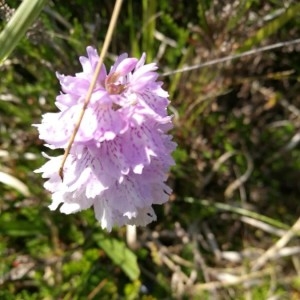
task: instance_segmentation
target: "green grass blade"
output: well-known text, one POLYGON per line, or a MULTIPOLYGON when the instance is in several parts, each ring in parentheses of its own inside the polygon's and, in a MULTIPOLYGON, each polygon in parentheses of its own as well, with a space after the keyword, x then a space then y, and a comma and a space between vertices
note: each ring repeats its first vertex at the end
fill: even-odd
POLYGON ((210 7, 211 3, 211 1, 210 0, 206 0, 206 1, 201 0, 199 1, 198 2, 198 8, 197 6, 198 11, 198 15, 200 26, 205 32, 208 32, 209 30, 209 28, 206 15, 206 11, 208 11, 210 7))
POLYGON ((252 37, 248 38, 239 50, 239 52, 243 52, 248 50, 254 47, 260 43, 262 41, 282 28, 286 23, 292 19, 298 14, 299 14, 300 8, 300 3, 296 3, 298 4, 292 5, 283 13, 278 17, 272 21, 271 21, 257 31, 252 37))
POLYGON ((144 23, 142 38, 142 50, 146 52, 147 52, 147 61, 150 61, 149 62, 153 60, 155 50, 154 49, 154 35, 156 27, 156 19, 157 1, 155 0, 150 1, 146 0, 142 1, 143 9, 143 25, 144 23))
POLYGON ((224 203, 208 201, 209 200, 195 200, 194 198, 188 197, 183 200, 188 203, 193 203, 193 204, 197 203, 204 206, 209 207, 215 208, 219 210, 227 211, 252 218, 271 225, 278 228, 282 229, 287 230, 291 227, 277 220, 258 213, 239 207, 237 207, 224 203))
MULTIPOLYGON (((131 1, 127 1, 128 7, 128 23, 130 40, 131 50, 131 55, 135 56, 136 57, 140 57, 141 55, 141 51, 138 40, 136 31, 135 22, 134 23, 135 18, 133 6, 133 0, 129 0, 131 1)), ((146 49, 143 50, 146 51, 146 49)))
POLYGON ((17 45, 24 35, 29 27, 34 23, 45 4, 48 0, 24 0, 18 8, 13 16, 7 24, 3 30, 0 35, 0 63, 2 63, 11 53, 17 45))
POLYGON ((243 17, 252 6, 252 4, 256 2, 255 0, 243 0, 241 1, 240 2, 237 11, 235 12, 229 20, 226 26, 228 31, 230 31, 233 29, 239 24, 243 17))

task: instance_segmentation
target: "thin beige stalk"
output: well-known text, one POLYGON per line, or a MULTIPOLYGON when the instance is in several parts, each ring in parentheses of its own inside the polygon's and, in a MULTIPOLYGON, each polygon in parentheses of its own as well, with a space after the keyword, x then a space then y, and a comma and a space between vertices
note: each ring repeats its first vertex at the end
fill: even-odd
POLYGON ((269 45, 263 47, 252 49, 251 50, 240 53, 230 55, 225 57, 219 58, 205 62, 195 65, 191 66, 187 66, 181 69, 170 71, 163 74, 160 76, 170 76, 179 73, 187 72, 190 71, 213 65, 222 63, 236 59, 251 55, 255 55, 255 54, 280 48, 292 45, 295 45, 300 43, 300 39, 294 39, 296 40, 287 41, 269 45))
POLYGON ((65 151, 59 171, 59 175, 63 181, 63 169, 67 158, 69 154, 77 133, 79 129, 86 109, 90 101, 92 93, 95 87, 97 79, 99 75, 103 61, 109 47, 114 30, 116 24, 123 0, 116 0, 115 5, 113 12, 104 42, 94 74, 87 93, 82 109, 80 113, 72 135, 69 140, 68 145, 65 151))

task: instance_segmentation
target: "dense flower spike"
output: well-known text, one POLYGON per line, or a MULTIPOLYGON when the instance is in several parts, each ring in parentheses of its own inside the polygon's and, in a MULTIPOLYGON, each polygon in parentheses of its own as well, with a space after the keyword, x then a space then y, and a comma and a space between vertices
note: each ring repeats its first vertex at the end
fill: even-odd
MULTIPOLYGON (((108 74, 103 65, 95 88, 71 150, 64 167, 64 177, 63 182, 58 173, 62 157, 50 157, 45 155, 49 160, 37 172, 43 173, 43 177, 48 179, 43 186, 52 193, 52 203, 49 207, 53 211, 60 205, 60 211, 67 214, 73 213, 93 206, 97 220, 101 223, 102 228, 109 230, 115 225, 121 226, 125 224, 146 225, 157 218, 151 204, 162 204, 167 201, 171 190, 165 183, 167 178, 166 174, 173 163, 171 152, 175 149, 176 145, 167 133, 172 127, 171 117, 167 115, 168 93, 162 89, 162 83, 157 81, 157 67, 154 63, 145 65, 145 53, 139 61, 135 58, 128 58, 126 54, 119 56, 108 74)), ((65 149, 73 131, 97 63, 99 58, 96 50, 88 46, 87 51, 88 57, 79 57, 84 71, 74 77, 57 74, 63 92, 56 98, 56 105, 60 112, 44 114, 41 124, 36 125, 39 131, 40 138, 46 141, 48 147, 52 149, 65 149)))

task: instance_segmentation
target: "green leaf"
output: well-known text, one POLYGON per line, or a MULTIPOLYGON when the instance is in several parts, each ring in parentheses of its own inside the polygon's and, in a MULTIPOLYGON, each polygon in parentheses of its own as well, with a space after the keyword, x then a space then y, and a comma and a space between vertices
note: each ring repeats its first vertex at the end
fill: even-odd
POLYGON ((138 279, 140 272, 138 264, 136 255, 127 247, 125 243, 112 238, 103 236, 104 235, 98 234, 95 239, 99 247, 101 247, 114 263, 116 265, 121 268, 126 275, 132 280, 138 279))
POLYGON ((41 225, 39 224, 33 224, 26 221, 16 220, 14 220, 10 222, 2 222, 2 224, 0 230, 0 234, 3 236, 19 237, 23 237, 34 236, 35 238, 40 235, 47 234, 48 234, 46 228, 38 225, 41 225))
POLYGON ((13 16, 7 24, 3 30, 0 35, 0 64, 7 58, 17 45, 19 41, 23 38, 28 28, 32 25, 39 15, 47 0, 24 0, 18 8, 13 16))

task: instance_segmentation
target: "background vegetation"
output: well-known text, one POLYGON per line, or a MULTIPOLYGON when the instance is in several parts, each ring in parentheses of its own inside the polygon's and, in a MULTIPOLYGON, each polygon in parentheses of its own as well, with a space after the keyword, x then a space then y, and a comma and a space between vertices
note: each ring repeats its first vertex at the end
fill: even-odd
MULTIPOLYGON (((48 210, 49 196, 43 189, 43 180, 33 171, 43 164, 42 151, 47 151, 32 124, 40 122, 42 112, 55 111, 54 100, 60 89, 54 73, 73 74, 80 70, 78 56, 84 55, 87 44, 101 48, 113 8, 113 1, 72 0, 66 1, 51 0, 44 8, 39 18, 7 60, 1 65, 0 106, 0 299, 248 299, 300 299, 300 224, 300 198, 300 95, 300 43, 297 39, 300 34, 299 1, 259 0, 138 1, 128 0, 124 2, 106 64, 110 65, 116 55, 125 52, 137 57, 145 50, 149 61, 158 61, 164 86, 170 92, 170 113, 174 115, 174 139, 179 145, 174 154, 177 164, 171 171, 169 180, 174 192, 168 204, 157 208, 158 221, 145 228, 138 228, 136 241, 128 245, 126 241, 126 228, 116 228, 110 235, 100 229, 91 210, 68 216, 48 210), (256 50, 235 60, 233 55, 287 41, 294 41, 267 51, 256 50), (180 73, 174 71, 212 61, 216 63, 180 73), (225 62, 220 62, 223 57, 230 58, 225 62)), ((0 5, 1 30, 21 1, 2 1, 0 5)))

